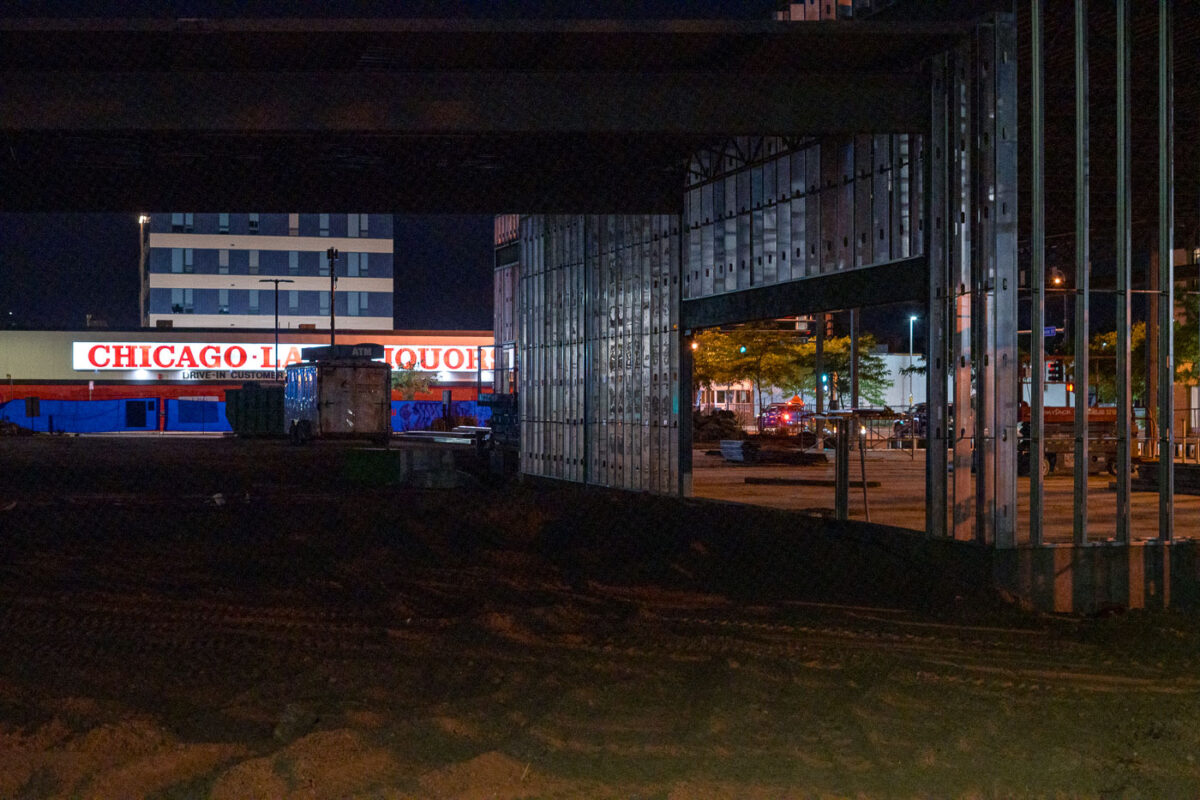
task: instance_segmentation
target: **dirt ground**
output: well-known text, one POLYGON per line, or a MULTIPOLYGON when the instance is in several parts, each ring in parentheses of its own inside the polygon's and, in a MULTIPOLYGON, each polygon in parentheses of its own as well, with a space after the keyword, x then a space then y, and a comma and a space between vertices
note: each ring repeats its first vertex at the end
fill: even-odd
POLYGON ((907 532, 719 503, 528 485, 421 491, 387 486, 386 458, 337 447, 174 437, 0 438, 0 798, 667 798, 1196 798, 1200 787, 1200 619, 1180 615, 1131 613, 1096 619, 1039 618, 1010 609, 988 591, 976 549, 929 542, 907 532))

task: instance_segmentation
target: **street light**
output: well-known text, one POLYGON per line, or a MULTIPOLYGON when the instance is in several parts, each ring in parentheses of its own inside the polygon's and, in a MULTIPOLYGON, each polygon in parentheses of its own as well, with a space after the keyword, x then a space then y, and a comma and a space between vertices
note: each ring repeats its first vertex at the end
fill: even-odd
POLYGON ((909 405, 912 406, 914 401, 913 392, 913 382, 912 377, 913 355, 914 348, 913 341, 913 326, 918 317, 917 315, 911 315, 909 321, 909 352, 908 356, 909 388, 909 405))
POLYGON ((278 348, 279 326, 278 322, 279 312, 279 283, 293 283, 294 281, 290 279, 277 279, 260 279, 259 282, 274 284, 274 379, 278 381, 278 348))
POLYGON ((146 280, 146 253, 144 227, 151 221, 148 214, 139 214, 137 219, 139 226, 139 272, 140 282, 139 305, 139 323, 144 326, 148 323, 146 280))

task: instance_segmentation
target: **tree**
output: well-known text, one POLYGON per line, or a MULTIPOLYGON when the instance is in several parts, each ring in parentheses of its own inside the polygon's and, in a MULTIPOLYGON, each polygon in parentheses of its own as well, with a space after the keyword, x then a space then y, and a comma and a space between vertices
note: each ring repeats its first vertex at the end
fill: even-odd
MULTIPOLYGON (((802 341, 795 330, 740 328, 729 331, 711 329, 695 335, 693 379, 695 384, 708 387, 747 381, 754 385, 761 406, 765 404, 766 392, 773 387, 792 393, 816 397, 816 343, 802 341)), ((891 383, 884 359, 874 354, 875 340, 869 333, 859 336, 858 366, 860 396, 871 404, 882 404, 891 383)), ((827 374, 836 374, 838 395, 847 395, 850 390, 850 337, 833 337, 824 342, 824 369, 827 374)))
POLYGON ((784 386, 790 381, 799 361, 801 344, 799 334, 796 330, 767 329, 743 327, 727 331, 715 329, 698 332, 693 339, 693 382, 702 386, 725 385, 745 381, 753 383, 761 408, 765 403, 765 394, 772 386, 784 386))
MULTIPOLYGON (((885 361, 874 353, 876 341, 872 334, 860 334, 858 341, 859 394, 861 398, 871 405, 882 405, 892 384, 885 361)), ((851 342, 849 337, 833 337, 825 340, 823 351, 823 372, 833 378, 836 374, 836 389, 839 397, 848 397, 851 390, 851 375, 850 362, 851 342)), ((797 379, 794 383, 780 384, 780 388, 803 395, 808 394, 815 396, 818 377, 816 373, 816 344, 810 342, 800 346, 800 359, 794 374, 797 379)))
POLYGON ((433 378, 430 374, 411 369, 395 368, 391 374, 391 387, 397 391, 404 400, 413 400, 417 394, 429 392, 433 378))

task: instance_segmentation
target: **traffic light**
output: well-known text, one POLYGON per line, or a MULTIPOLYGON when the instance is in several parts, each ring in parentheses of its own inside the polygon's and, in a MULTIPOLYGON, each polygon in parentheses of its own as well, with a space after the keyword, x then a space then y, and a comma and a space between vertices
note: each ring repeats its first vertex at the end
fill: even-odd
POLYGON ((826 338, 833 338, 833 314, 824 314, 824 334, 826 338))
POLYGON ((1060 360, 1052 360, 1047 362, 1047 381, 1053 383, 1060 383, 1064 382, 1065 376, 1064 363, 1060 360))
POLYGON ((744 354, 748 351, 745 345, 741 345, 739 348, 739 352, 740 354, 744 354))
POLYGON ((823 387, 828 387, 829 378, 828 374, 822 373, 820 377, 823 387))

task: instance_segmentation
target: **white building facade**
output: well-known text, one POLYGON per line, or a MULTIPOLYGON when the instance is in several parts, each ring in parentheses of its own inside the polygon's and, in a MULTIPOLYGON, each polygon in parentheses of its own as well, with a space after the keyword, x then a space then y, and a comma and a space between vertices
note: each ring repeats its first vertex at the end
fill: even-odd
POLYGON ((285 281, 278 284, 279 328, 329 330, 331 303, 337 330, 389 330, 393 328, 393 221, 390 214, 286 214, 170 212, 150 214, 144 229, 142 325, 190 328, 270 328, 274 325, 276 278, 285 281), (339 251, 334 265, 336 284, 331 295, 329 248, 339 251))

